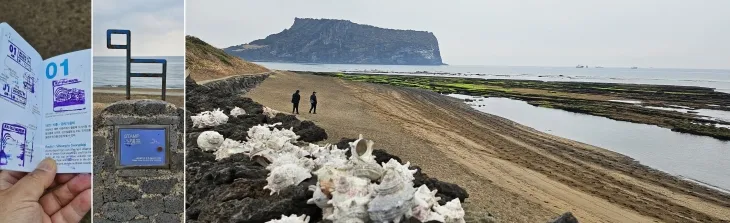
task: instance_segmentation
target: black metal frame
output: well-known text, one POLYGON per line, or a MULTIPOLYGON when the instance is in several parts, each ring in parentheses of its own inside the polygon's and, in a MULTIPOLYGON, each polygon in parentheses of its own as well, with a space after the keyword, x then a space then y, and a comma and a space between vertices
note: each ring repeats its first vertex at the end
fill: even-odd
POLYGON ((107 42, 107 49, 126 49, 126 98, 127 100, 131 99, 131 77, 162 77, 162 93, 161 97, 163 101, 166 100, 166 81, 167 61, 164 59, 135 59, 131 58, 131 31, 127 30, 109 29, 106 34, 107 42), (162 64, 162 73, 131 73, 131 63, 157 63, 162 64), (111 36, 114 34, 126 35, 126 45, 115 45, 111 43, 111 36))

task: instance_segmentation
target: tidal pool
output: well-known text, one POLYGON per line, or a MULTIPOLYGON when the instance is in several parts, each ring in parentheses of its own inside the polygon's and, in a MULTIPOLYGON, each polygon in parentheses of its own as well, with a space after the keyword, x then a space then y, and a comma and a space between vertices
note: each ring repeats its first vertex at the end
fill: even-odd
MULTIPOLYGON (((730 141, 724 141, 704 136, 699 136, 676 132, 656 126, 612 120, 607 118, 552 109, 532 106, 523 101, 504 98, 483 98, 483 100, 468 102, 472 107, 479 111, 503 117, 543 132, 589 144, 623 154, 632 158, 643 164, 670 174, 705 184, 716 189, 730 193, 730 141)), ((452 97, 463 99, 473 97, 465 95, 451 94, 452 97)))

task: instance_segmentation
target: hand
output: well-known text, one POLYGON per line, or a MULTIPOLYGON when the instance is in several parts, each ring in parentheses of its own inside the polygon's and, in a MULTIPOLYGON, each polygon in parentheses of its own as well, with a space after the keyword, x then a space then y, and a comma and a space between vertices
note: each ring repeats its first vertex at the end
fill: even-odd
POLYGON ((20 222, 41 223, 78 223, 91 208, 91 174, 62 174, 56 175, 57 169, 56 161, 46 157, 33 172, 29 173, 10 171, 0 171, 0 223, 15 223, 20 222))

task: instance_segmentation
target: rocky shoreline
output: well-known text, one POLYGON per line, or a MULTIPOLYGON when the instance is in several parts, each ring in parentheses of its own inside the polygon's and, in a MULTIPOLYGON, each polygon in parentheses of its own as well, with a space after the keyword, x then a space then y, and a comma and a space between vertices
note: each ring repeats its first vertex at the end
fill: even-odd
MULTIPOLYGON (((310 222, 319 222, 322 218, 322 211, 315 204, 307 204, 307 200, 312 198, 313 192, 308 189, 310 185, 316 184, 317 180, 315 176, 295 186, 289 187, 273 195, 269 195, 269 191, 264 189, 267 183, 266 178, 269 171, 243 154, 235 154, 216 162, 214 153, 204 152, 197 146, 196 139, 201 132, 211 130, 218 132, 227 138, 246 142, 247 130, 255 125, 264 124, 283 123, 276 128, 291 129, 300 137, 300 143, 314 143, 328 138, 325 130, 308 121, 300 121, 294 116, 279 113, 272 117, 264 113, 264 107, 248 98, 237 96, 242 92, 248 91, 264 80, 267 76, 247 76, 232 78, 204 85, 199 85, 189 78, 186 81, 186 139, 186 169, 187 188, 186 213, 188 222, 264 222, 293 214, 310 216, 310 222), (227 123, 213 127, 201 128, 193 128, 190 116, 195 114, 220 108, 227 114, 235 107, 239 107, 246 111, 245 115, 230 117, 227 123)), ((418 171, 414 175, 414 186, 426 185, 430 190, 438 190, 437 196, 442 198, 438 203, 443 204, 457 197, 462 203, 469 197, 468 193, 458 185, 431 178, 420 170, 416 165, 410 168, 418 171)), ((373 153, 378 164, 392 159, 401 161, 401 159, 388 153, 384 150, 376 149, 373 153)), ((338 148, 347 148, 347 143, 356 139, 341 139, 338 148)))
POLYGON ((532 105, 609 118, 614 120, 653 125, 679 132, 703 136, 707 136, 722 140, 730 140, 730 129, 717 126, 730 125, 728 121, 706 117, 693 112, 680 112, 657 108, 671 108, 677 106, 685 107, 692 111, 700 109, 716 110, 722 112, 730 108, 729 94, 715 91, 711 88, 679 86, 605 83, 577 82, 558 82, 498 79, 479 79, 469 78, 397 75, 350 73, 293 71, 296 73, 335 77, 348 80, 422 89, 445 94, 458 94, 488 97, 505 97, 524 101, 532 105), (639 104, 620 102, 626 100, 637 100, 639 104))

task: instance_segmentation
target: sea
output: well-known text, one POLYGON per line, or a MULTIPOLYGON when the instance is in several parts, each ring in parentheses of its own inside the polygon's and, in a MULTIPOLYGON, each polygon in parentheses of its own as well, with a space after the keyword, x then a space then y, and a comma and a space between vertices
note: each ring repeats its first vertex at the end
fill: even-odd
MULTIPOLYGON (((122 87, 126 85, 126 57, 107 57, 97 56, 93 58, 93 73, 94 87, 122 87)), ((146 59, 167 59, 167 73, 166 84, 168 89, 184 89, 184 56, 166 56, 164 57, 142 57, 146 59)), ((131 80, 131 88, 146 88, 157 89, 161 88, 161 78, 153 78, 133 77, 131 80)), ((162 68, 161 64, 132 64, 131 72, 142 73, 157 73, 161 72, 162 68)))
POLYGON ((662 85, 695 86, 712 88, 720 92, 730 93, 730 70, 712 69, 653 68, 607 67, 603 68, 591 67, 587 68, 565 67, 508 66, 447 65, 439 66, 384 65, 323 64, 301 64, 289 63, 255 62, 270 69, 323 72, 348 72, 408 75, 441 76, 450 76, 491 79, 509 79, 555 81, 595 82, 604 83, 628 83, 662 85))

